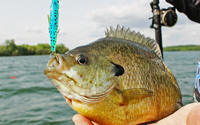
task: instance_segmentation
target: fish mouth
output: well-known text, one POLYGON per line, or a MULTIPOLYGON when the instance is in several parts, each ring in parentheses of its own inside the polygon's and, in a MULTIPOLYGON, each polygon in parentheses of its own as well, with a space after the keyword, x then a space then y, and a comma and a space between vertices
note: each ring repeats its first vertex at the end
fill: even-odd
POLYGON ((47 64, 47 67, 54 67, 55 68, 59 66, 63 66, 64 61, 64 57, 63 56, 59 54, 55 54, 49 61, 47 64))
POLYGON ((76 83, 76 80, 68 76, 67 76, 65 72, 70 69, 65 63, 66 61, 64 57, 59 54, 56 54, 55 56, 50 59, 48 63, 46 68, 44 69, 44 73, 46 76, 53 84, 59 91, 65 99, 68 104, 72 107, 72 103, 74 100, 77 101, 85 103, 89 103, 91 104, 99 102, 103 100, 111 91, 114 86, 110 86, 108 90, 103 93, 99 94, 89 95, 85 94, 81 94, 80 92, 87 91, 92 91, 90 90, 78 87, 74 84, 71 83, 76 83))
POLYGON ((72 98, 73 99, 75 98, 71 97, 72 93, 72 92, 69 88, 70 82, 75 82, 75 80, 71 78, 66 75, 65 75, 63 71, 67 70, 65 64, 64 66, 64 61, 65 61, 64 57, 59 54, 54 54, 56 55, 52 57, 49 61, 46 68, 44 69, 44 73, 46 76, 60 92, 63 96, 64 98, 69 100, 70 103, 72 98))
POLYGON ((64 86, 63 83, 58 80, 54 78, 49 76, 50 77, 47 77, 53 84, 58 90, 64 98, 69 105, 69 106, 73 108, 72 103, 74 101, 76 101, 86 103, 93 104, 101 101, 109 94, 112 89, 111 89, 107 92, 100 95, 88 96, 80 95, 80 94, 73 91, 68 87, 64 86))

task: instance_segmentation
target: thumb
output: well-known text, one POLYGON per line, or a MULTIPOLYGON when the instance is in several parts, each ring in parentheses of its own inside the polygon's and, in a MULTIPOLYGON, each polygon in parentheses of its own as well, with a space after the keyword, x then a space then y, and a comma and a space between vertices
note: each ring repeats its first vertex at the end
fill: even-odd
POLYGON ((198 105, 192 109, 188 115, 187 120, 186 121, 187 125, 200 125, 200 105, 198 105))
POLYGON ((90 120, 83 116, 79 114, 75 114, 77 115, 74 115, 72 119, 75 124, 76 125, 93 125, 93 124, 90 120))

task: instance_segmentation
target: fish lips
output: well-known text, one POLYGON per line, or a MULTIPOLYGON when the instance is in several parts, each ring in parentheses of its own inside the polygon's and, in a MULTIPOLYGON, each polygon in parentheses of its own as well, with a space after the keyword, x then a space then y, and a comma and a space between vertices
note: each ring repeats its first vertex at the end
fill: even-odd
MULTIPOLYGON (((46 76, 53 84, 58 90, 62 95, 70 107, 73 108, 72 103, 73 96, 72 95, 70 91, 69 89, 68 91, 68 88, 62 84, 62 82, 58 79, 61 74, 55 73, 56 71, 57 70, 53 67, 46 67, 44 71, 44 72, 46 76)), ((66 84, 68 84, 67 82, 66 84)))
POLYGON ((69 66, 68 68, 64 63, 65 61, 64 57, 59 54, 56 54, 55 56, 50 59, 48 63, 46 68, 44 69, 44 73, 48 79, 49 79, 62 95, 71 108, 73 108, 72 103, 73 100, 79 101, 77 100, 80 100, 76 98, 81 98, 81 96, 77 93, 70 89, 70 82, 73 80, 65 74, 65 70, 68 70, 69 66))
POLYGON ((71 79, 66 76, 66 75, 62 72, 66 70, 66 66, 64 66, 64 57, 63 57, 59 54, 55 54, 55 56, 51 58, 47 64, 47 67, 44 69, 44 73, 46 76, 60 92, 63 96, 63 97, 67 98, 67 95, 71 94, 70 93, 70 92, 67 88, 67 84, 68 86, 71 79), (66 94, 63 94, 64 93, 66 94))
POLYGON ((64 57, 63 56, 59 54, 54 54, 56 55, 52 57, 47 64, 47 67, 46 68, 50 67, 54 67, 55 68, 63 66, 64 62, 64 57))

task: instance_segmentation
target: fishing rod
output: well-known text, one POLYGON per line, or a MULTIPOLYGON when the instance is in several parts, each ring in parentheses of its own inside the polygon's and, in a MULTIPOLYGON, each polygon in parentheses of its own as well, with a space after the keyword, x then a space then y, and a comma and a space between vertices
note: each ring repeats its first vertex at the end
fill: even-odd
POLYGON ((148 18, 151 19, 152 19, 152 25, 151 23, 150 28, 154 28, 155 30, 155 39, 159 45, 159 46, 161 50, 161 54, 163 58, 163 52, 162 37, 162 33, 161 26, 171 27, 175 25, 177 21, 177 15, 175 11, 175 8, 173 7, 169 7, 166 9, 162 9, 160 10, 159 4, 159 0, 152 0, 154 1, 150 3, 150 5, 152 9, 153 17, 148 18))

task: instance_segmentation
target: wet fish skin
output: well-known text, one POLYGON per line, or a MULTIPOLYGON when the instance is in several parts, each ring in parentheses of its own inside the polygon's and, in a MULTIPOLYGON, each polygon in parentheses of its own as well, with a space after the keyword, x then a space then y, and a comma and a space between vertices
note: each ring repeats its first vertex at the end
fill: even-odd
POLYGON ((144 123, 146 122, 159 120, 171 114, 180 108, 182 104, 181 99, 181 95, 179 87, 175 78, 159 56, 151 49, 142 44, 121 38, 109 37, 102 38, 90 44, 73 49, 62 56, 58 54, 50 60, 44 72, 47 77, 58 89, 71 107, 79 113, 93 121, 102 125, 134 125, 144 123), (80 63, 81 58, 84 63, 85 64, 80 63))

